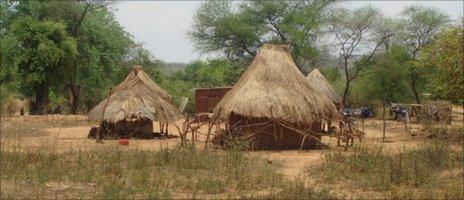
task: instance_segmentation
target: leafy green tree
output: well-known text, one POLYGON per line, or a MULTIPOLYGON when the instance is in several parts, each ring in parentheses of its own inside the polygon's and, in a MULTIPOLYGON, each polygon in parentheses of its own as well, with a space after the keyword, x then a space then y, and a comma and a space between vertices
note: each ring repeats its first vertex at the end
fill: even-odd
POLYGON ((167 90, 169 94, 171 94, 175 103, 180 103, 181 97, 189 97, 189 102, 186 108, 186 113, 193 114, 194 112, 194 88, 207 88, 227 86, 231 86, 236 82, 243 72, 243 68, 239 68, 231 63, 230 61, 221 59, 214 59, 216 60, 200 61, 195 61, 187 65, 187 67, 183 70, 178 71, 174 73, 164 81, 160 83, 161 87, 167 90))
POLYGON ((321 35, 321 29, 325 23, 328 12, 328 8, 332 6, 332 1, 261 1, 237 2, 237 9, 235 9, 232 2, 222 1, 208 1, 203 3, 196 13, 192 29, 189 34, 197 49, 203 53, 222 53, 230 60, 243 59, 247 60, 256 54, 257 49, 265 43, 269 43, 288 44, 291 49, 292 55, 297 65, 303 72, 307 70, 312 66, 316 65, 318 61, 318 52, 317 39, 321 35))
POLYGON ((339 48, 340 54, 342 61, 342 69, 344 74, 345 82, 341 104, 345 105, 347 100, 352 82, 369 66, 371 61, 380 50, 380 47, 390 38, 394 35, 393 31, 388 27, 381 25, 384 20, 379 10, 369 6, 367 6, 352 10, 345 8, 339 8, 333 13, 329 20, 329 31, 335 39, 337 47, 339 48), (357 60, 356 65, 352 66, 349 64, 354 62, 356 55, 362 55, 361 59, 357 60))
POLYGON ((229 61, 225 60, 210 60, 206 62, 204 61, 196 61, 188 65, 185 70, 177 73, 177 75, 180 79, 194 83, 195 87, 214 87, 232 85, 236 82, 243 71, 237 70, 229 61))
POLYGON ((60 83, 48 83, 53 90, 50 94, 57 100, 56 105, 64 103, 68 105, 69 113, 77 113, 79 106, 84 106, 88 109, 103 98, 107 93, 109 87, 121 81, 121 75, 130 69, 129 65, 140 61, 141 54, 128 55, 142 48, 132 41, 131 36, 125 32, 108 9, 105 2, 87 1, 22 1, 16 2, 8 1, 0 3, 2 17, 0 30, 2 45, 2 67, 0 75, 0 81, 9 83, 6 85, 22 85, 20 92, 30 97, 31 89, 22 83, 24 79, 16 75, 22 70, 15 58, 28 58, 24 51, 18 52, 15 46, 20 43, 17 34, 13 32, 21 29, 14 30, 13 25, 24 18, 34 19, 24 23, 26 27, 34 25, 28 23, 56 23, 60 25, 67 37, 71 37, 75 43, 76 53, 72 56, 68 56, 62 59, 59 66, 65 73, 60 74, 60 83), (62 96, 66 96, 66 101, 63 101, 62 96))
POLYGON ((377 100, 388 103, 409 101, 411 97, 406 91, 409 89, 407 82, 407 68, 406 64, 410 57, 405 49, 400 46, 393 46, 390 51, 383 55, 379 55, 372 61, 371 66, 359 80, 358 85, 358 91, 362 91, 359 96, 365 104, 373 100, 377 100))
MULTIPOLYGON (((84 107, 88 109, 103 99, 108 94, 108 88, 117 84, 126 76, 132 65, 151 65, 152 58, 148 56, 146 51, 142 53, 142 48, 133 42, 131 37, 122 28, 111 13, 104 7, 94 10, 86 16, 86 20, 82 22, 79 36, 77 37, 79 54, 77 61, 77 71, 74 72, 76 81, 75 84, 79 92, 76 94, 82 95, 84 107)), ((72 102, 67 102, 72 106, 72 102)), ((71 80, 68 85, 73 82, 71 80)))
POLYGON ((409 64, 409 72, 408 70, 410 87, 416 99, 416 103, 420 103, 420 93, 426 88, 420 87, 425 85, 425 72, 423 66, 417 60, 421 51, 435 40, 439 31, 449 23, 449 16, 438 9, 414 5, 415 6, 410 6, 404 9, 402 13, 402 35, 401 33, 402 42, 407 48, 412 57, 412 60, 409 64))
POLYGON ((411 98, 406 91, 408 89, 406 68, 405 64, 410 58, 406 50, 399 46, 393 46, 386 54, 377 56, 372 63, 372 67, 368 69, 363 77, 359 81, 359 88, 361 92, 361 99, 364 99, 364 102, 370 102, 373 100, 381 101, 383 105, 383 119, 384 123, 383 136, 383 141, 385 141, 385 110, 386 104, 394 102, 404 102, 411 98))
POLYGON ((66 82, 66 89, 68 92, 68 104, 70 113, 76 114, 79 106, 81 95, 85 96, 85 104, 87 108, 95 103, 92 97, 101 97, 106 89, 114 80, 104 78, 105 74, 110 73, 119 74, 118 64, 123 61, 124 57, 131 49, 136 47, 129 36, 116 21, 112 13, 108 11, 105 2, 91 1, 58 1, 54 2, 47 2, 45 7, 53 8, 54 12, 49 13, 47 17, 58 20, 64 20, 68 25, 67 29, 70 35, 77 41, 79 54, 78 58, 68 66, 68 76, 66 82), (93 94, 102 94, 96 96, 93 94))
POLYGON ((462 25, 460 25, 447 30, 443 31, 431 44, 424 48, 419 60, 422 65, 432 67, 432 72, 427 74, 427 78, 430 79, 428 86, 429 90, 434 98, 447 99, 454 101, 464 100, 464 59, 463 50, 464 38, 462 25))
POLYGON ((66 63, 77 55, 76 41, 66 33, 66 26, 62 23, 50 21, 39 21, 29 16, 16 19, 11 26, 11 30, 18 42, 19 46, 15 61, 18 63, 18 72, 25 87, 30 88, 29 92, 34 94, 35 99, 32 105, 32 111, 39 113, 45 113, 48 103, 48 95, 50 87, 53 83, 60 82, 64 76, 66 63))
POLYGON ((331 67, 330 66, 326 67, 320 68, 320 71, 326 78, 331 84, 337 92, 339 94, 341 94, 342 91, 344 86, 344 81, 342 77, 341 72, 338 67, 331 67))

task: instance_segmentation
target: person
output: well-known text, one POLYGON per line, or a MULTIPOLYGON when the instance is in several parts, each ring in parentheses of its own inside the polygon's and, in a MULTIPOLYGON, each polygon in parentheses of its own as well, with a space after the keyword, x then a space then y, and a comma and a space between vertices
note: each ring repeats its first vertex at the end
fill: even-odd
POLYGON ((367 118, 371 117, 370 109, 366 106, 362 106, 361 109, 361 117, 363 118, 367 118))

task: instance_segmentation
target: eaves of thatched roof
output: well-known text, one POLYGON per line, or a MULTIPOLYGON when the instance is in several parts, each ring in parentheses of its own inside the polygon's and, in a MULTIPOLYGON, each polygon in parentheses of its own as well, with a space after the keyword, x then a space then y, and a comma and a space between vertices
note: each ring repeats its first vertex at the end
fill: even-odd
POLYGON ((140 66, 134 66, 129 74, 123 82, 113 89, 111 95, 103 100, 87 114, 90 120, 100 120, 103 116, 103 120, 110 123, 115 123, 127 119, 134 119, 147 118, 154 121, 166 122, 170 122, 174 121, 180 117, 177 108, 171 103, 169 95, 157 85, 153 81, 140 66))
POLYGON ((339 103, 340 101, 340 97, 337 93, 333 87, 318 69, 317 68, 310 71, 312 72, 308 74, 306 78, 313 88, 326 95, 331 101, 335 103, 339 103))
POLYGON ((293 123, 305 125, 309 125, 321 118, 332 119, 340 117, 333 103, 326 96, 321 94, 313 89, 303 75, 298 69, 292 59, 288 46, 267 44, 261 48, 246 71, 231 90, 227 93, 214 109, 214 114, 216 118, 227 119, 233 114, 240 115, 249 118, 271 118, 284 120, 293 123))

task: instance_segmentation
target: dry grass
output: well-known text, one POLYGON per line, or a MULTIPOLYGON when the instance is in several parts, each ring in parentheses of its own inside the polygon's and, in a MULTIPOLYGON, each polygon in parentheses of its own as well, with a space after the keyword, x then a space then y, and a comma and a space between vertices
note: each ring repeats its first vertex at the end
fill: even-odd
POLYGON ((303 187, 288 181, 281 174, 277 173, 278 163, 269 164, 264 160, 254 156, 250 156, 240 151, 204 151, 198 150, 193 147, 168 149, 166 148, 156 152, 137 150, 122 150, 115 146, 107 146, 93 151, 81 152, 72 151, 64 153, 58 153, 50 149, 45 149, 34 151, 15 150, 11 151, 2 151, 1 164, 2 198, 93 198, 116 199, 140 198, 245 198, 253 196, 257 198, 280 197, 292 197, 292 191, 306 191, 305 195, 320 196, 324 194, 303 187))
POLYGON ((272 118, 285 120, 290 123, 304 125, 310 125, 321 117, 328 118, 334 118, 339 117, 337 109, 325 95, 321 95, 311 87, 309 83, 298 69, 292 59, 289 51, 289 47, 284 45, 274 45, 266 44, 259 51, 246 71, 234 86, 224 97, 218 104, 214 110, 214 116, 227 120, 232 113, 243 116, 247 118, 272 118))
POLYGON ((462 150, 458 151, 452 149, 449 143, 433 141, 425 143, 414 149, 404 149, 397 153, 391 153, 379 147, 358 147, 352 152, 331 152, 326 154, 323 164, 320 167, 308 169, 308 173, 316 175, 318 179, 328 184, 340 183, 344 184, 353 183, 354 187, 375 192, 386 198, 440 198, 463 199, 464 195, 462 177, 463 177, 464 157, 462 150))
MULTIPOLYGON (((320 154, 313 160, 306 154, 280 154, 280 152, 269 152, 280 157, 267 156, 268 152, 258 152, 248 153, 239 150, 244 148, 240 142, 230 144, 231 148, 226 151, 202 151, 192 147, 151 150, 136 150, 141 147, 128 148, 109 143, 104 145, 92 146, 90 150, 80 151, 75 148, 65 149, 47 145, 34 148, 26 146, 2 148, 0 161, 1 185, 0 199, 75 198, 89 199, 94 198, 122 199, 145 198, 245 198, 268 199, 317 199, 350 198, 409 198, 420 199, 441 198, 460 199, 464 198, 463 181, 463 170, 464 164, 462 126, 432 126, 425 129, 429 134, 435 133, 435 137, 430 138, 416 148, 388 151, 377 146, 366 146, 353 148, 348 152, 341 152, 336 149, 325 150, 323 161, 319 160, 320 154), (311 162, 311 168, 299 179, 293 180, 296 173, 286 174, 290 166, 298 172, 311 162), (300 161, 300 165, 294 166, 300 161)), ((45 128, 81 125, 88 123, 84 116, 30 116, 26 118, 2 118, 2 138, 9 137, 14 135, 35 136, 45 128)), ((63 142, 58 139, 53 142, 63 142)))
POLYGON ((64 127, 81 126, 85 125, 90 126, 91 124, 88 120, 86 116, 80 115, 42 115, 40 116, 33 116, 11 117, 2 117, 0 121, 1 134, 1 138, 9 138, 18 136, 23 137, 32 137, 43 136, 47 135, 46 128, 59 127, 64 127))

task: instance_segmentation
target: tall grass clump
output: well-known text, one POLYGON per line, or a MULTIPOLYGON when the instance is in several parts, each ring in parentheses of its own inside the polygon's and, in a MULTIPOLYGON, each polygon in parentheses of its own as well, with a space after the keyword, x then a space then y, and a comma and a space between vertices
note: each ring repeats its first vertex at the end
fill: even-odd
POLYGON ((456 144, 462 147, 464 146, 464 126, 460 125, 435 124, 431 123, 430 124, 426 124, 424 127, 424 131, 428 134, 428 138, 431 139, 443 141, 447 141, 453 144, 456 144))
POLYGON ((383 192, 391 191, 400 188, 413 188, 415 189, 434 188, 439 181, 441 172, 455 169, 462 170, 464 159, 462 153, 451 149, 449 143, 441 142, 428 142, 420 145, 414 149, 403 149, 398 152, 393 153, 385 150, 378 146, 374 147, 360 146, 355 148, 354 152, 330 152, 326 154, 322 165, 316 169, 310 169, 311 174, 318 174, 319 178, 329 182, 344 181, 354 182, 358 186, 365 189, 372 189, 376 191, 383 192))
MULTIPOLYGON (((191 198, 203 195, 218 195, 227 194, 233 197, 246 195, 253 191, 262 190, 273 190, 280 187, 284 182, 282 175, 276 172, 276 167, 257 157, 251 156, 239 151, 207 151, 199 150, 193 147, 178 147, 170 149, 166 148, 156 152, 143 150, 122 150, 115 145, 88 151, 72 151, 64 153, 59 153, 45 149, 32 151, 16 150, 9 151, 1 150, 1 179, 34 187, 41 188, 49 182, 95 185, 95 189, 88 192, 91 198, 103 198, 108 199, 125 198, 172 198, 177 196, 181 198, 191 198)), ((43 191, 39 189, 38 196, 27 196, 24 198, 38 198, 43 191)))
POLYGON ((305 185, 304 180, 298 179, 297 180, 290 182, 288 182, 279 189, 281 190, 274 191, 266 194, 262 194, 250 197, 253 199, 335 199, 335 197, 330 194, 328 189, 322 189, 321 191, 317 191, 312 188, 305 187, 305 185))

